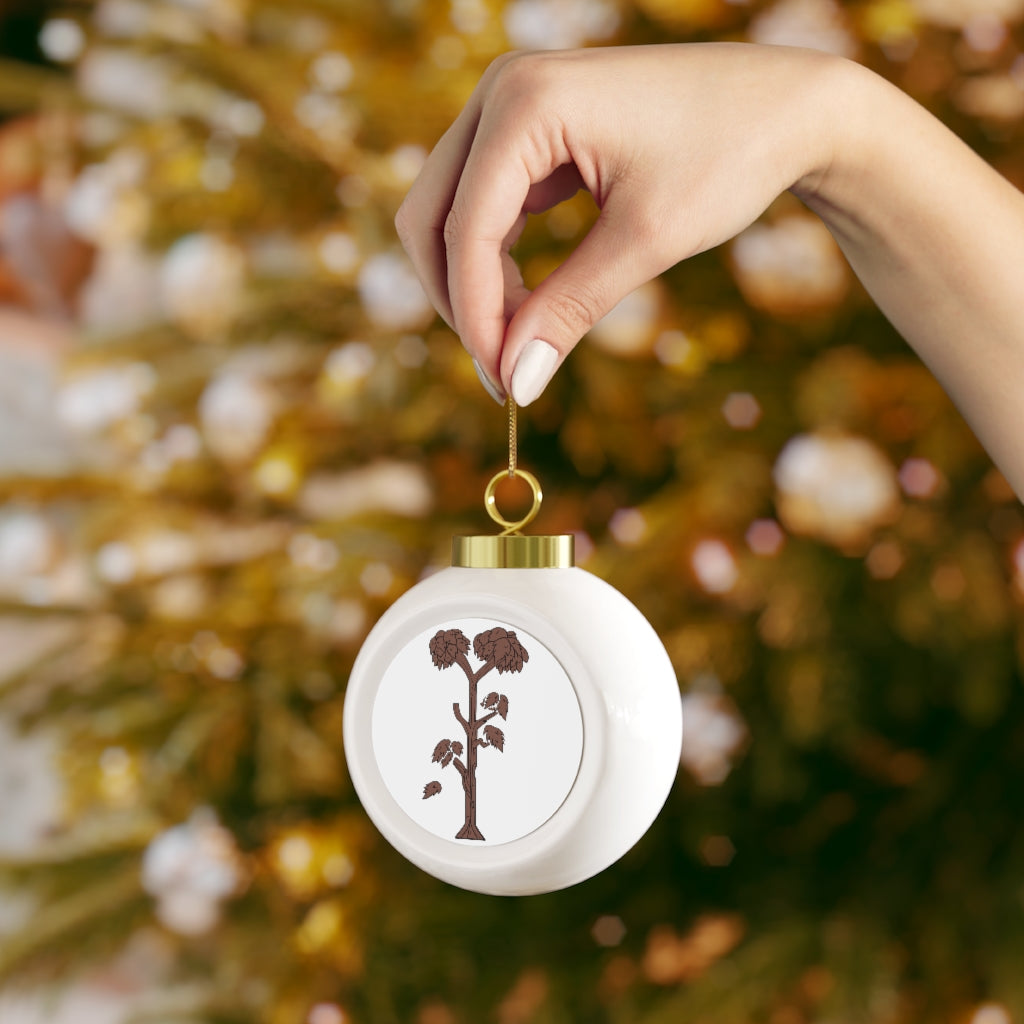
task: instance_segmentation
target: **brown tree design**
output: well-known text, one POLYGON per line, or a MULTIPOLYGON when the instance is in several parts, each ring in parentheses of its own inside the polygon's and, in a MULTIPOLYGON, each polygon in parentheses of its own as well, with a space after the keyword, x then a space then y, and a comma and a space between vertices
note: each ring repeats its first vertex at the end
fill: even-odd
MULTIPOLYGON (((467 712, 463 713, 458 702, 453 703, 453 712, 465 735, 465 742, 445 738, 436 743, 431 760, 443 769, 451 763, 460 775, 465 798, 465 820, 455 839, 485 840, 476 823, 477 803, 477 786, 476 773, 478 749, 491 747, 503 753, 505 743, 505 733, 490 721, 496 717, 506 720, 509 708, 508 696, 495 691, 490 692, 478 703, 484 713, 477 717, 477 691, 480 680, 495 668, 499 674, 521 671, 529 656, 517 638, 516 633, 499 626, 495 626, 478 634, 473 641, 473 653, 483 664, 475 671, 467 658, 470 647, 469 639, 458 629, 439 630, 428 643, 433 664, 441 671, 457 664, 466 676, 469 688, 467 712)), ((435 780, 425 784, 423 800, 441 793, 441 783, 435 780)))

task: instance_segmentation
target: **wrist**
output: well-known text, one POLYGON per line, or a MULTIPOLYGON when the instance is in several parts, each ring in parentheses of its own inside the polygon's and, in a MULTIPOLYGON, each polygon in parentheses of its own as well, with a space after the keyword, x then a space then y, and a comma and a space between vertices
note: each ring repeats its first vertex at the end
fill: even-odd
POLYGON ((817 80, 810 84, 810 109, 807 121, 808 141, 804 151, 807 156, 805 164, 789 190, 829 223, 829 214, 854 213, 860 204, 864 183, 862 176, 867 164, 873 159, 871 151, 874 141, 870 125, 884 122, 884 112, 878 108, 882 103, 877 86, 887 84, 864 67, 846 59, 835 57, 819 63, 817 80))
POLYGON ((799 179, 790 190, 823 220, 851 259, 862 249, 886 249, 891 257, 908 256, 906 249, 922 242, 934 224, 943 189, 944 168, 959 163, 968 149, 932 115, 895 86, 861 65, 841 59, 833 64, 827 102, 819 112, 821 139, 819 162, 799 179))

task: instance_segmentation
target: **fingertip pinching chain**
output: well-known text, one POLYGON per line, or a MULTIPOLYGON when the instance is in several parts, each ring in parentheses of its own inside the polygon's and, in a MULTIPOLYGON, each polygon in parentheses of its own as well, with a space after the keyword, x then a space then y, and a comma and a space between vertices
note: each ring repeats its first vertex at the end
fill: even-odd
POLYGON ((512 397, 508 396, 507 400, 509 453, 508 468, 500 471, 492 477, 485 490, 485 507, 489 515, 502 529, 501 536, 516 535, 535 518, 539 511, 543 497, 540 483, 534 475, 518 467, 518 439, 517 406, 512 397), (520 520, 509 520, 504 518, 498 510, 495 493, 498 483, 503 479, 511 479, 517 477, 523 479, 529 486, 533 494, 532 506, 520 520))

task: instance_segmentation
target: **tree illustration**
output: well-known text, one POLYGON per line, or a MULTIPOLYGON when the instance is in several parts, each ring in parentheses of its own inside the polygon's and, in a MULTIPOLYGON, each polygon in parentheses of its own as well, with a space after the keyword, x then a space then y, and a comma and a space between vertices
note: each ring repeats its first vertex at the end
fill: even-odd
MULTIPOLYGON (((463 713, 458 702, 453 703, 453 714, 465 733, 465 742, 444 738, 436 743, 431 760, 443 769, 451 763, 460 775, 465 797, 465 818, 463 826, 454 838, 460 839, 485 840, 476 823, 477 797, 477 755, 480 748, 492 747, 503 753, 505 742, 504 732, 490 721, 496 717, 506 720, 509 708, 508 696, 495 691, 489 692, 478 704, 484 713, 478 718, 477 690, 480 680, 495 668, 499 674, 521 671, 529 656, 513 632, 497 625, 478 634, 473 641, 473 653, 483 664, 475 671, 467 658, 470 647, 469 639, 458 629, 439 630, 428 643, 433 664, 441 671, 457 663, 466 676, 469 686, 467 712, 463 713)), ((441 791, 441 784, 436 780, 425 784, 423 799, 428 799, 441 791)))

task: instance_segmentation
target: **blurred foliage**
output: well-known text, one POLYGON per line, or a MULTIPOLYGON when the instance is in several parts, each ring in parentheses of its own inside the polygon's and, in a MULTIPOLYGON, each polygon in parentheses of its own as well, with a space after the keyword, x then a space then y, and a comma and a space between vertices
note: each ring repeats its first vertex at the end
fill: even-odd
MULTIPOLYGON (((33 914, 0 947, 4 979, 64 978, 142 942, 155 943, 152 1020, 286 1024, 606 1021, 610 1024, 1007 1021, 1024 1019, 1024 803, 1017 782, 1024 772, 1024 522, 1017 502, 933 379, 871 305, 826 236, 790 196, 734 243, 677 266, 615 310, 521 419, 520 460, 545 483, 540 532, 577 531, 586 564, 642 608, 667 643, 691 712, 680 779, 654 829, 615 867, 567 892, 512 901, 456 891, 408 866, 367 824, 347 779, 340 741, 344 680, 369 625, 431 564, 443 563, 450 534, 483 529, 482 487, 505 458, 504 417, 482 391, 459 343, 428 310, 398 250, 391 219, 424 154, 457 114, 487 62, 511 45, 734 39, 793 40, 848 53, 910 92, 1016 183, 1024 182, 1024 70, 1019 5, 929 0, 726 2, 722 0, 298 0, 104 1, 52 17, 48 47, 68 75, 3 72, 0 100, 25 114, 3 127, 4 196, 35 197, 19 251, 42 251, 80 339, 66 366, 58 413, 89 440, 89 456, 61 475, 14 474, 0 481, 5 525, 30 518, 47 543, 1 585, 5 613, 30 629, 50 619, 77 624, 71 638, 0 683, 0 703, 27 726, 60 724, 68 792, 63 828, 2 875, 39 895, 33 914), (215 892, 188 874, 208 844, 230 884, 215 892), (62 255, 85 243, 89 269, 57 279, 62 255), (45 235, 46 213, 58 200, 72 232, 45 235), (153 865, 174 846, 170 876, 153 865)), ((530 223, 517 254, 534 282, 578 243, 594 213, 580 196, 530 223)), ((24 270, 8 249, 2 282, 22 302, 24 270)))

